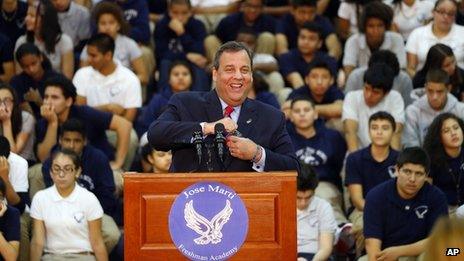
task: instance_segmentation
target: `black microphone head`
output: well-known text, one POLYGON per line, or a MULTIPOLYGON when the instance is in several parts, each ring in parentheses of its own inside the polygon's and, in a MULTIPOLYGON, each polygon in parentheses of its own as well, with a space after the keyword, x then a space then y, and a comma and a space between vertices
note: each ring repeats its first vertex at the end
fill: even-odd
POLYGON ((215 123, 214 129, 216 133, 218 132, 222 132, 221 133, 225 131, 225 128, 223 124, 221 123, 217 123, 216 125, 215 123))

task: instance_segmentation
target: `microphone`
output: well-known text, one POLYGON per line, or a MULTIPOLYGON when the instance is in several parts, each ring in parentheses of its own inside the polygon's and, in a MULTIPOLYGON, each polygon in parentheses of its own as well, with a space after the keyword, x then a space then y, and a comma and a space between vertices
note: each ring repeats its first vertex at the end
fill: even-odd
POLYGON ((221 163, 223 162, 224 150, 225 136, 224 138, 223 132, 225 131, 225 127, 224 126, 222 123, 217 123, 214 128, 215 132, 215 136, 214 141, 216 145, 218 153, 218 157, 219 157, 221 163))
POLYGON ((196 153, 198 158, 198 162, 200 166, 201 165, 202 159, 202 152, 203 138, 203 134, 201 128, 201 126, 197 126, 199 127, 192 133, 192 138, 193 136, 192 142, 194 145, 196 149, 196 153))

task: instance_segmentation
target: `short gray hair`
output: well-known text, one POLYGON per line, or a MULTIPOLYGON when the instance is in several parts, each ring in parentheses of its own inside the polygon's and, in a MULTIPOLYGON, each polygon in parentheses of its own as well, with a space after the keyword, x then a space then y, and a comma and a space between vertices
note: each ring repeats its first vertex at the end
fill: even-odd
POLYGON ((244 43, 233 41, 229 41, 220 46, 220 47, 216 53, 214 59, 213 64, 213 68, 217 70, 219 67, 219 60, 223 53, 226 52, 238 52, 244 50, 247 54, 250 60, 250 64, 252 68, 253 66, 253 58, 252 60, 253 55, 252 51, 243 44, 244 43))

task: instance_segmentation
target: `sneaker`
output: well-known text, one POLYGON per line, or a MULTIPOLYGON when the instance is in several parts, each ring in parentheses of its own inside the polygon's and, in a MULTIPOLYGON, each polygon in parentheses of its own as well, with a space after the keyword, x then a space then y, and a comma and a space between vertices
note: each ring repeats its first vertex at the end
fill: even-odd
POLYGON ((355 243, 355 239, 351 232, 353 227, 352 223, 346 223, 342 226, 337 228, 337 229, 335 233, 335 250, 339 253, 347 253, 354 247, 355 243))

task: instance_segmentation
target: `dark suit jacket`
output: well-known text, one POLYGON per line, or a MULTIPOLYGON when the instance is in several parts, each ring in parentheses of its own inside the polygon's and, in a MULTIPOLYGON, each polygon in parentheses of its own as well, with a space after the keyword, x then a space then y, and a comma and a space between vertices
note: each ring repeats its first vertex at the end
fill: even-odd
MULTIPOLYGON (((203 156, 202 165, 198 164, 197 154, 192 142, 192 133, 200 128, 200 122, 215 122, 223 117, 222 106, 215 90, 208 92, 183 92, 172 96, 166 109, 157 120, 152 123, 148 132, 148 140, 152 147, 159 150, 173 150, 173 159, 170 171, 175 172, 208 171, 205 161, 209 158, 207 151, 203 145, 203 156)), ((238 130, 243 136, 252 140, 263 147, 266 152, 265 171, 298 170, 298 165, 290 138, 285 127, 285 118, 282 112, 270 106, 247 98, 241 107, 238 123, 238 130)), ((225 171, 253 171, 251 161, 243 160, 233 157, 226 149, 224 164, 225 171)), ((211 162, 216 172, 222 170, 214 149, 211 162)), ((213 138, 211 134, 205 139, 204 143, 212 142, 213 138)))

